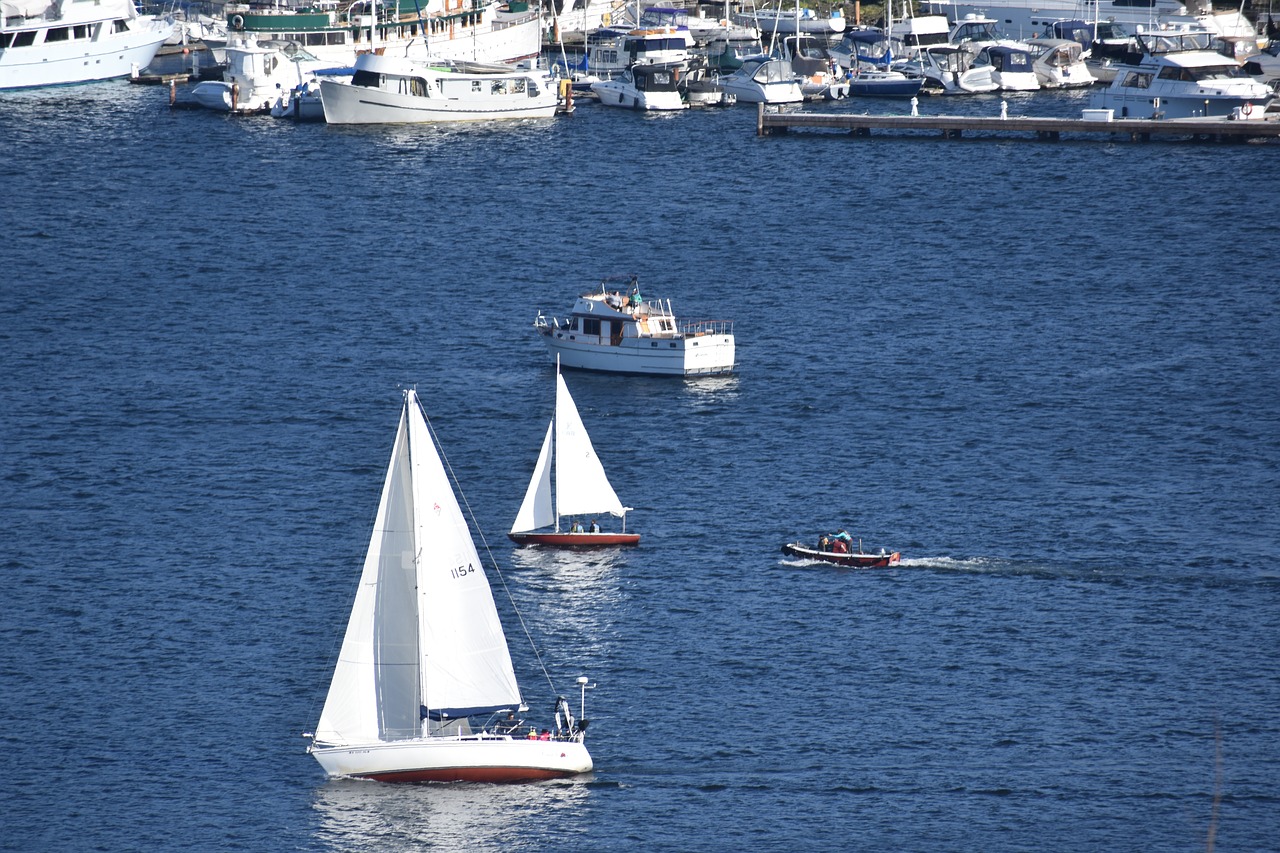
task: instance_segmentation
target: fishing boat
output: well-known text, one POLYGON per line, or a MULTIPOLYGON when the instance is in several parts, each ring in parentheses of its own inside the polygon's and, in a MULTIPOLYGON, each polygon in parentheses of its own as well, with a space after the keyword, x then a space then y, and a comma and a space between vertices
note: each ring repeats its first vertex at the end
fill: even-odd
POLYGON ((557 387, 555 413, 548 427, 527 491, 509 535, 516 543, 571 547, 623 545, 639 544, 640 534, 626 532, 626 513, 630 508, 622 505, 607 477, 564 379, 557 368, 557 387), (593 519, 589 530, 583 530, 577 522, 570 531, 561 531, 560 518, 605 513, 621 518, 622 532, 600 531, 593 519), (551 472, 553 461, 555 469, 555 488, 553 493, 551 472), (536 532, 553 524, 554 531, 536 532))
POLYGON ((333 124, 428 123, 554 117, 560 103, 556 82, 543 70, 524 70, 515 67, 439 59, 416 59, 367 53, 357 57, 351 80, 325 79, 320 82, 321 100, 326 122, 333 124))
POLYGON ((882 549, 879 554, 862 553, 860 542, 856 552, 850 551, 838 552, 798 543, 789 543, 782 546, 782 553, 794 557, 815 560, 843 566, 869 568, 895 566, 900 564, 901 556, 899 552, 887 552, 882 549))
POLYGON ((0 5, 0 90, 50 86, 113 79, 136 74, 150 63, 176 27, 173 18, 159 19, 140 15, 132 0, 1 0, 0 5))
POLYGON ((564 696, 555 701, 554 726, 530 737, 518 715, 526 712, 487 577, 415 391, 407 390, 367 555, 331 685, 309 750, 328 775, 392 782, 457 781, 510 782, 566 777, 590 771, 594 765, 584 743, 586 678, 579 678, 584 700, 576 720, 564 696))
POLYGON ((564 367, 629 374, 684 376, 725 374, 733 371, 735 344, 732 321, 720 320, 677 321, 669 300, 647 299, 641 295, 636 276, 602 279, 599 291, 587 292, 578 297, 569 316, 563 319, 547 317, 540 311, 534 321, 534 329, 545 341, 552 355, 564 367), (628 280, 629 294, 622 292, 627 288, 608 290, 608 284, 628 280))

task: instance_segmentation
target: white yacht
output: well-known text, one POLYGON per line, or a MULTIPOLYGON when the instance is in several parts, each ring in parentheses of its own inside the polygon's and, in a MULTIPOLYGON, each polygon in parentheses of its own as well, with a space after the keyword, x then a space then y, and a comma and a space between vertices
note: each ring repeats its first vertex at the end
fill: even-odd
MULTIPOLYGON (((374 3, 369 0, 355 0, 349 3, 315 3, 297 8, 269 7, 239 3, 225 5, 228 39, 253 35, 259 40, 294 41, 321 59, 349 66, 364 52, 375 51, 476 62, 511 63, 537 58, 541 49, 541 14, 525 0, 476 0, 465 5, 460 0, 441 3, 422 1, 419 11, 406 2, 407 13, 401 15, 395 3, 374 3)), ((204 41, 215 53, 225 45, 207 36, 204 41)))
POLYGON ((533 327, 545 341, 552 355, 564 367, 629 374, 684 376, 725 374, 732 371, 736 355, 732 321, 712 320, 686 322, 676 321, 669 300, 650 299, 641 295, 637 280, 633 275, 623 286, 610 290, 609 285, 625 279, 604 279, 599 290, 580 295, 567 319, 549 318, 539 312, 533 327))
POLYGON ((512 66, 397 57, 368 53, 357 58, 351 82, 325 79, 320 82, 321 97, 326 123, 338 124, 423 123, 553 117, 560 105, 557 81, 544 71, 518 69, 512 66))
POLYGON ((924 89, 948 95, 989 93, 997 91, 1000 87, 993 77, 993 69, 991 65, 978 66, 974 64, 974 56, 962 47, 951 45, 929 47, 922 50, 917 60, 920 64, 919 73, 924 77, 924 89))
POLYGON ((682 98, 679 88, 679 83, 684 70, 682 66, 667 66, 635 65, 615 79, 592 82, 591 89, 602 105, 645 111, 673 111, 685 109, 689 106, 682 98))
POLYGON ((989 45, 982 48, 977 55, 973 64, 975 68, 990 66, 992 80, 1000 91, 1035 91, 1040 88, 1032 54, 1026 49, 1005 45, 989 45))
POLYGON ((827 38, 837 37, 846 30, 846 22, 838 6, 834 7, 830 14, 824 17, 811 8, 784 4, 777 8, 743 11, 733 17, 734 22, 746 26, 756 26, 763 37, 768 38, 777 35, 809 34, 827 38))
POLYGON ((1143 49, 1143 56, 1139 64, 1121 67, 1108 87, 1091 95, 1090 108, 1113 110, 1116 118, 1170 119, 1189 118, 1227 118, 1260 120, 1275 95, 1273 91, 1247 74, 1237 62, 1210 48, 1215 37, 1207 31, 1197 32, 1161 30, 1135 34, 1143 49))
POLYGON ((739 102, 774 104, 799 103, 804 100, 804 95, 794 70, 788 60, 762 55, 743 57, 742 66, 732 73, 721 77, 721 82, 726 92, 733 95, 739 102))
POLYGON ((136 74, 150 63, 160 48, 175 30, 173 18, 159 19, 141 16, 131 0, 0 0, 0 90, 77 83, 117 78, 136 74))
POLYGON ((1089 86, 1096 82, 1083 57, 1083 46, 1078 42, 1066 39, 1046 39, 1031 39, 1027 43, 1033 58, 1033 69, 1041 88, 1053 89, 1060 88, 1080 88, 1089 86))

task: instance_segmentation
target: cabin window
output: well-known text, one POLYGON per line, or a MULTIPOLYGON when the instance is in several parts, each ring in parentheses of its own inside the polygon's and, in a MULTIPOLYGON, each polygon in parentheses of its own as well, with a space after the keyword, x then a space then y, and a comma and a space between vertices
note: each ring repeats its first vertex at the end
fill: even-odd
POLYGON ((19 32, 14 36, 13 47, 23 47, 33 45, 36 34, 36 31, 19 32))
POLYGON ((579 331, 579 319, 576 317, 572 317, 568 325, 569 329, 573 331, 579 331))
POLYGON ((471 91, 474 93, 481 93, 483 88, 482 81, 478 80, 473 80, 471 83, 471 91))
POLYGON ((427 81, 423 78, 417 77, 409 79, 408 91, 410 95, 418 97, 427 97, 428 87, 427 81))
POLYGON ((0 50, 11 46, 13 39, 13 35, 8 33, 0 33, 0 50))
POLYGON ((508 81, 504 80, 494 80, 491 85, 491 94, 496 95, 501 95, 507 93, 507 85, 508 81))
POLYGON ((78 39, 89 38, 91 35, 91 27, 88 25, 76 25, 73 29, 73 38, 78 39))
POLYGON ((118 19, 113 22, 112 32, 117 34, 127 32, 129 28, 127 22, 122 19, 118 19))
POLYGON ((65 27, 59 27, 48 30, 45 40, 46 43, 52 42, 69 40, 70 36, 69 28, 65 27))
POLYGON ((585 334, 598 336, 601 331, 601 323, 599 319, 591 318, 583 318, 583 331, 585 334))
POLYGON ((382 75, 376 72, 365 70, 356 70, 352 78, 352 85, 370 88, 382 88, 382 75))

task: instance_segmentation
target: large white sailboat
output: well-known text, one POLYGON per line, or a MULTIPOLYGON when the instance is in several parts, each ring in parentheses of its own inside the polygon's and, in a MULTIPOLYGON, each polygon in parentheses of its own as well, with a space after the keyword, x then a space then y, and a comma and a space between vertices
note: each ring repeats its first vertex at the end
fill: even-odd
POLYGON ((557 364, 557 389, 555 414, 548 428, 526 494, 509 535, 516 543, 564 546, 594 546, 638 544, 641 534, 625 532, 625 514, 630 508, 623 506, 609 482, 557 364), (597 515, 606 513, 622 519, 622 532, 604 531, 598 529, 561 531, 559 519, 563 516, 597 515), (556 488, 553 496, 551 472, 554 455, 556 488), (555 531, 535 532, 553 524, 555 531))
MULTIPOLYGON (((591 771, 593 765, 583 741, 587 720, 575 720, 565 697, 557 699, 554 728, 526 733, 519 715, 525 711, 490 586, 415 392, 406 390, 399 425, 359 586, 329 691, 309 750, 328 774, 393 782, 452 781, 514 782, 563 777, 591 771)), ((578 679, 585 697, 586 678, 578 679)))

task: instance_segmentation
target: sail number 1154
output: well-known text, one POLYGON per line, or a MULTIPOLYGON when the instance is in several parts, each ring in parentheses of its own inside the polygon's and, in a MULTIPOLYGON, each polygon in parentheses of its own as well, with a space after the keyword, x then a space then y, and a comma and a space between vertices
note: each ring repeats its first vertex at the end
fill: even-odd
POLYGON ((473 564, 469 564, 453 568, 450 572, 451 576, 455 578, 462 578, 469 574, 474 573, 475 569, 473 564))

